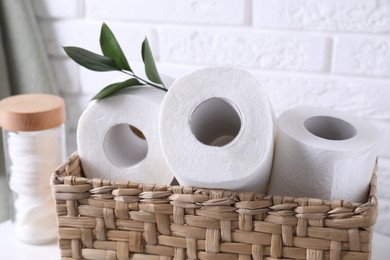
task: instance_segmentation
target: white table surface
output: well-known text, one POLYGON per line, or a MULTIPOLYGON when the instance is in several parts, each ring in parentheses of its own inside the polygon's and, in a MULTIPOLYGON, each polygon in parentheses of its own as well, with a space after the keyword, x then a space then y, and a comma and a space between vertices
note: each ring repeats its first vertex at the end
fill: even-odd
MULTIPOLYGON (((0 248, 1 256, 6 257, 1 259, 26 260, 31 260, 35 259, 44 260, 53 260, 60 259, 59 249, 56 242, 50 244, 44 245, 28 245, 18 241, 13 234, 12 229, 12 223, 9 221, 5 221, 7 222, 0 223, 0 248)), ((390 237, 378 233, 374 233, 373 240, 373 245, 372 260, 383 260, 390 259, 390 237)))

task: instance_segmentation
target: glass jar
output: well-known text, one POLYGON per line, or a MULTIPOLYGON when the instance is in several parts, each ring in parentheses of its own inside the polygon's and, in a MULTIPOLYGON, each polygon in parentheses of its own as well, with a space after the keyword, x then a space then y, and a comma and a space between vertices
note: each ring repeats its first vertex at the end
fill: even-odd
POLYGON ((66 154, 65 149, 65 108, 63 99, 57 96, 42 94, 26 94, 8 97, 0 101, 0 124, 2 128, 5 161, 9 187, 11 192, 11 215, 16 236, 20 241, 30 244, 42 244, 50 242, 57 238, 57 227, 55 206, 50 187, 50 178, 55 169, 64 162, 66 154))

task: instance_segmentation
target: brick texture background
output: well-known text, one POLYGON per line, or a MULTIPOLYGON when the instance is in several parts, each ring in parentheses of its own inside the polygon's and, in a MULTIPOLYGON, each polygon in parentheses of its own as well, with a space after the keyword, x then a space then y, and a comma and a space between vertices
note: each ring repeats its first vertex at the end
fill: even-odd
POLYGON ((161 72, 176 78, 200 68, 212 65, 224 65, 240 67, 249 71, 257 77, 268 93, 277 115, 289 108, 300 105, 324 106, 351 112, 370 120, 380 128, 383 134, 380 150, 379 190, 380 212, 376 228, 378 232, 390 235, 390 42, 390 0, 334 0, 322 1, 300 0, 165 0, 33 0, 33 4, 52 65, 55 71, 58 85, 67 105, 68 151, 76 150, 75 134, 78 119, 91 97, 107 84, 122 76, 115 73, 98 73, 85 70, 68 59, 60 46, 75 45, 99 52, 98 39, 102 22, 106 22, 115 33, 136 72, 142 72, 140 49, 142 40, 147 36, 161 72))

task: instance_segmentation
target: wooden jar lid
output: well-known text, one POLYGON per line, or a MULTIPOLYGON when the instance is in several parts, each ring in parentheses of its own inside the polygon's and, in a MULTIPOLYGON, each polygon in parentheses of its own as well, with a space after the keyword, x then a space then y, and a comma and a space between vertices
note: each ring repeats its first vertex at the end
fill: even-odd
POLYGON ((65 106, 64 101, 61 97, 45 94, 23 94, 7 97, 0 101, 0 126, 5 129, 12 131, 35 131, 44 130, 60 126, 65 120, 65 106))

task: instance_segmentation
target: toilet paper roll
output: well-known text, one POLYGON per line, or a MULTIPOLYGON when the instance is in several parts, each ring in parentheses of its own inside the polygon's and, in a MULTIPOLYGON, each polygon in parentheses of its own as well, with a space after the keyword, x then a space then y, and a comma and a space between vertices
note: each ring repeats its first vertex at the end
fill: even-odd
POLYGON ((119 94, 102 100, 91 102, 80 118, 77 131, 77 145, 83 169, 86 176, 90 178, 101 178, 115 180, 126 180, 143 183, 149 183, 170 184, 173 178, 163 156, 159 139, 159 115, 161 103, 166 92, 149 86, 136 87, 123 91, 119 94))
POLYGON ((330 200, 341 199, 357 202, 365 202, 367 198, 370 180, 373 170, 377 154, 376 147, 379 137, 379 133, 375 126, 363 119, 345 112, 325 108, 305 107, 297 107, 283 113, 277 120, 278 128, 275 149, 274 161, 269 190, 270 195, 287 195, 297 197, 310 197, 330 200))
POLYGON ((261 88, 257 80, 249 73, 238 69, 217 67, 203 69, 178 79, 172 86, 163 101, 160 119, 160 137, 164 155, 173 173, 180 185, 250 191, 264 193, 268 183, 272 162, 275 129, 273 112, 267 97, 261 88))

